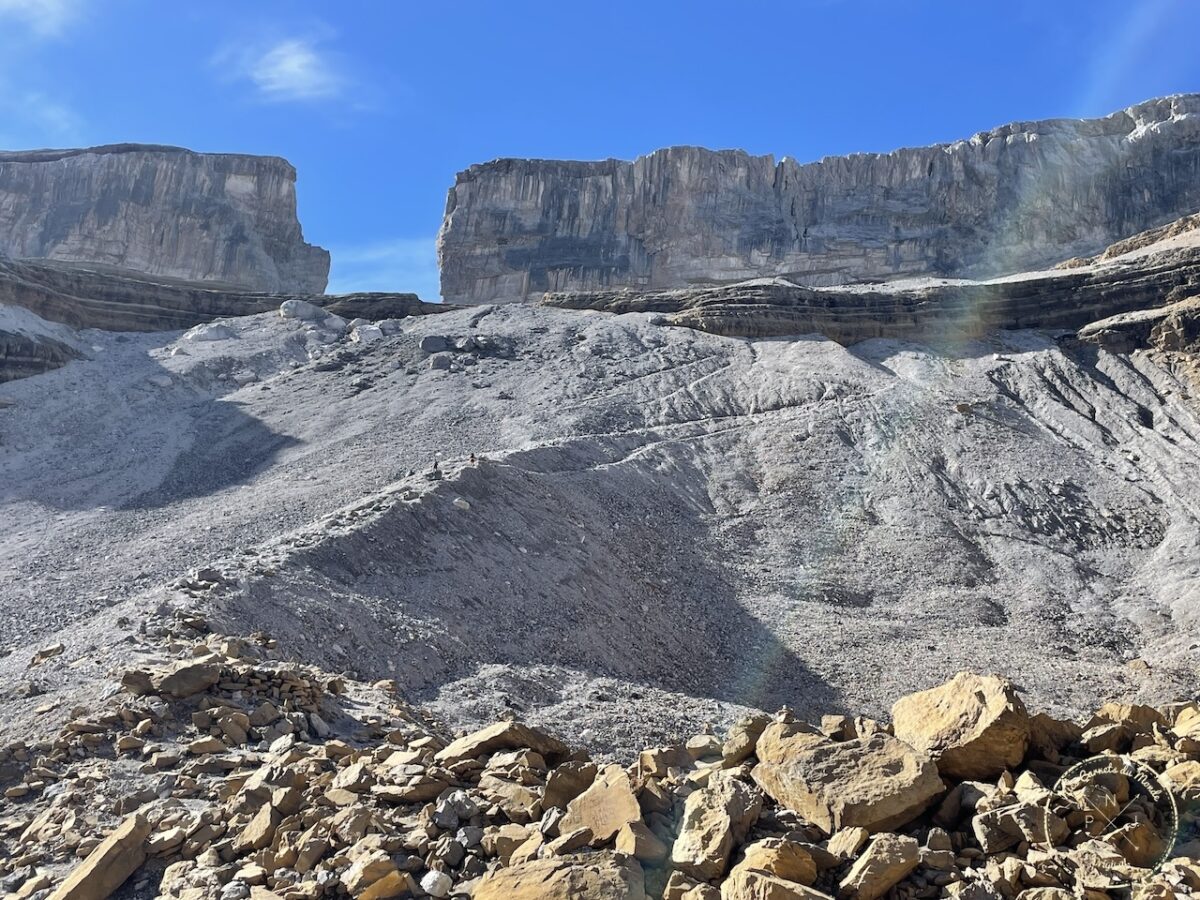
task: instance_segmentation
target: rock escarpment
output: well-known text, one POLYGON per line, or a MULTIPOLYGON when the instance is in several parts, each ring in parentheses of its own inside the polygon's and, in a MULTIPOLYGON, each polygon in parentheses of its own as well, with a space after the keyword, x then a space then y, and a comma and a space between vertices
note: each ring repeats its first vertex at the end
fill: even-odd
POLYGON ((69 346, 51 338, 30 336, 25 334, 0 329, 0 383, 34 375, 56 368, 76 358, 78 354, 69 346))
POLYGON ((269 293, 202 283, 149 278, 131 273, 91 268, 76 264, 0 259, 0 306, 6 304, 27 309, 47 320, 79 328, 98 328, 113 331, 151 331, 184 329, 222 317, 254 314, 276 309, 287 297, 307 299, 339 315, 372 319, 394 318, 443 311, 442 305, 423 302, 414 294, 364 293, 340 295, 313 295, 269 293))
POLYGON ((41 373, 56 368, 82 356, 81 347, 72 329, 51 323, 26 310, 0 305, 0 383, 41 373))
POLYGON ((1099 250, 1117 240, 1200 209, 1200 94, 1151 100, 1101 119, 1016 123, 949 144, 877 154, 858 154, 806 164, 730 151, 675 146, 634 160, 589 162, 501 159, 460 172, 450 192, 439 242, 443 297, 450 302, 522 301, 547 291, 672 288, 781 274, 809 287, 919 275, 991 275, 1031 268, 1099 250))
POLYGON ((721 335, 763 338, 818 333, 846 345, 873 338, 895 338, 934 343, 973 339, 1000 328, 1076 329, 1107 317, 1156 308, 1165 302, 1200 291, 1200 246, 1172 249, 1131 263, 1070 269, 988 281, 952 281, 929 284, 900 283, 863 289, 807 288, 785 279, 759 279, 731 285, 650 292, 616 291, 546 293, 542 302, 548 306, 614 312, 664 312, 663 324, 686 326, 721 335))
MULTIPOLYGON (((363 319, 376 322, 450 311, 452 306, 422 302, 416 294, 362 293, 339 295, 304 295, 263 293, 225 286, 150 277, 128 272, 90 268, 74 263, 0 259, 0 383, 46 372, 82 356, 75 329, 91 328, 122 332, 145 332, 181 330, 227 318, 271 311, 292 303, 310 307, 338 327, 325 330, 329 342, 354 333, 347 320, 363 319)), ((370 331, 357 329, 359 339, 370 331)))
POLYGON ((282 158, 227 154, 205 154, 169 147, 123 144, 88 149, 0 153, 0 255, 100 264, 158 276, 217 282, 256 290, 319 293, 325 290, 329 268, 329 252, 304 242, 296 212, 295 169, 282 158))

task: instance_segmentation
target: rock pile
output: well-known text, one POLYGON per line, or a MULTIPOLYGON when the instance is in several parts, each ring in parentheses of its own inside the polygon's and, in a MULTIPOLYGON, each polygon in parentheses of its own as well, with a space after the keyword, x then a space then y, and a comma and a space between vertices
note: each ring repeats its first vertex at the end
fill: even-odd
POLYGON ((787 711, 743 719, 723 737, 702 733, 676 746, 645 749, 630 766, 600 761, 533 727, 506 720, 455 739, 399 700, 394 682, 366 685, 275 658, 278 649, 263 635, 242 639, 210 635, 197 642, 171 638, 163 664, 129 669, 103 712, 76 710, 55 741, 0 750, 0 771, 10 777, 0 827, 0 884, 10 897, 101 900, 130 880, 137 896, 201 900, 430 897, 493 900, 604 898, 611 900, 858 900, 935 898, 1049 900, 1117 896, 1132 883, 1145 898, 1200 895, 1200 844, 1191 841, 1196 817, 1185 805, 1200 798, 1200 702, 1161 708, 1109 703, 1083 726, 1030 714, 1006 680, 967 673, 895 703, 892 724, 828 715, 817 726, 798 721, 787 711))

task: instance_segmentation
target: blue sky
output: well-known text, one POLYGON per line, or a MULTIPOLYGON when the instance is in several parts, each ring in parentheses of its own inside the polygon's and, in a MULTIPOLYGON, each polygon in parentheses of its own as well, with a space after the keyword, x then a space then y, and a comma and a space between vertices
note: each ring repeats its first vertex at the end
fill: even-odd
POLYGON ((1103 114, 1155 95, 1200 90, 1200 3, 1195 0, 1005 0, 786 0, 732 3, 610 0, 565 2, 442 0, 436 3, 272 0, 187 4, 145 0, 0 0, 0 148, 12 149, 138 141, 183 145, 197 150, 281 154, 298 166, 300 215, 308 239, 333 250, 332 290, 390 289, 437 295, 434 240, 454 172, 494 157, 629 158, 673 143, 735 148, 803 159, 951 140, 1013 120, 1103 114))

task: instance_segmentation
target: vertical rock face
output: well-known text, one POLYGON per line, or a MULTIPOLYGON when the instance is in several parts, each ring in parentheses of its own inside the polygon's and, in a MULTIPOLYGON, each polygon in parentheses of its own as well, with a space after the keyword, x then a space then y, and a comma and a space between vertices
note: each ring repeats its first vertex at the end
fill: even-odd
POLYGON ((460 174, 450 191, 439 243, 443 298, 449 302, 521 301, 551 290, 591 290, 616 287, 662 288, 784 274, 810 287, 918 275, 990 275, 1034 267, 1096 250, 1124 237, 1200 209, 1200 94, 1152 100, 1100 119, 1016 123, 949 144, 877 154, 858 154, 806 164, 730 151, 675 146, 632 161, 573 162, 505 159, 471 167, 460 174))
POLYGON ((89 149, 0 153, 0 255, 107 265, 158 276, 217 282, 264 291, 322 292, 326 286, 330 261, 327 251, 304 242, 296 213, 295 170, 285 159, 226 154, 202 154, 176 148, 136 145, 116 145, 89 149))

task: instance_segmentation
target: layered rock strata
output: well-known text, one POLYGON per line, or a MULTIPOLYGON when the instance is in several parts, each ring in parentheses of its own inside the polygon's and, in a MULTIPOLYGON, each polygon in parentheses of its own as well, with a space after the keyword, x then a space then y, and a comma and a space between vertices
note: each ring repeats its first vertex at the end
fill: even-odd
POLYGON ((221 317, 253 314, 276 309, 287 297, 300 297, 348 318, 361 317, 371 319, 394 318, 440 311, 450 307, 422 302, 415 294, 363 293, 341 295, 279 294, 167 279, 151 279, 140 275, 69 264, 0 259, 0 303, 23 307, 48 320, 80 328, 98 328, 114 331, 147 331, 185 329, 221 317))
POLYGON ((82 356, 81 345, 72 329, 49 322, 25 309, 0 305, 0 383, 41 373, 56 368, 82 356))
POLYGON ((42 373, 57 368, 78 357, 77 353, 68 345, 50 338, 30 336, 0 329, 0 383, 42 373))
POLYGON ((657 292, 611 291, 547 293, 541 301, 549 306, 614 312, 663 312, 663 322, 728 336, 765 337, 819 333, 845 345, 872 338, 898 338, 933 343, 974 338, 1000 328, 1076 329, 1109 316, 1153 308, 1196 292, 1200 285, 1200 247, 1184 247, 1156 254, 1129 264, 1061 270, 982 282, 954 281, 855 289, 806 288, 783 279, 760 279, 721 287, 699 287, 657 292))
POLYGON ((1197 211, 1200 201, 1200 94, 1150 100, 1100 119, 1014 123, 949 144, 832 158, 805 164, 735 151, 674 146, 628 162, 611 159, 597 162, 501 159, 464 170, 450 189, 439 244, 443 296, 450 302, 507 302, 533 299, 547 291, 592 291, 625 287, 652 290, 780 275, 810 287, 923 275, 988 276, 1046 265, 1068 257, 1094 253, 1117 240, 1197 211))
POLYGON ((282 158, 227 154, 205 154, 172 147, 125 144, 84 149, 0 153, 0 253, 16 258, 40 258, 114 266, 154 275, 222 283, 256 290, 319 293, 325 290, 329 268, 329 252, 304 241, 296 210, 295 169, 282 158))

